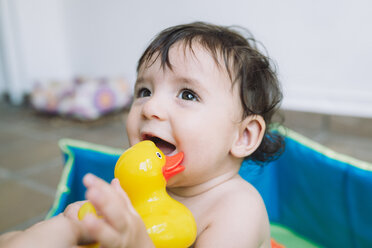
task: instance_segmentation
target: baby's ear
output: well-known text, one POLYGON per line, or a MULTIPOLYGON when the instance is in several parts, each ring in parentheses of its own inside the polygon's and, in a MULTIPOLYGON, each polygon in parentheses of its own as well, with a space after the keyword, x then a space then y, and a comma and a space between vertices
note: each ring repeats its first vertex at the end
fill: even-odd
POLYGON ((230 151, 232 155, 238 158, 243 158, 253 153, 259 146, 264 135, 266 126, 263 117, 257 115, 255 116, 249 116, 244 120, 240 124, 239 130, 233 143, 230 151))

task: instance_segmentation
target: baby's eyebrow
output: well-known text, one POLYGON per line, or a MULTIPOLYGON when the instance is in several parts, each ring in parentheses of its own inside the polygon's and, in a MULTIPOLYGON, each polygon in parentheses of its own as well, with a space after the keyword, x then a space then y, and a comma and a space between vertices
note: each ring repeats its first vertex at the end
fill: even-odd
MULTIPOLYGON (((185 76, 177 76, 171 79, 174 82, 183 83, 181 84, 188 85, 196 89, 199 91, 204 92, 208 92, 203 83, 198 80, 198 79, 185 76)), ((151 79, 143 77, 138 77, 135 83, 134 88, 136 89, 140 87, 141 87, 142 84, 146 84, 147 82, 151 81, 151 79)))
POLYGON ((202 86, 201 82, 198 80, 193 78, 185 77, 178 77, 177 76, 176 81, 188 84, 195 86, 202 86))
POLYGON ((190 87, 194 88, 200 92, 198 93, 208 93, 208 91, 204 84, 199 80, 195 78, 185 77, 177 77, 176 80, 177 81, 186 85, 190 85, 190 87))
POLYGON ((135 85, 142 83, 144 83, 145 79, 143 77, 139 77, 139 79, 138 77, 135 83, 135 85))
POLYGON ((146 83, 148 80, 142 77, 141 77, 137 78, 137 79, 134 85, 134 89, 136 89, 141 86, 141 85, 146 83))

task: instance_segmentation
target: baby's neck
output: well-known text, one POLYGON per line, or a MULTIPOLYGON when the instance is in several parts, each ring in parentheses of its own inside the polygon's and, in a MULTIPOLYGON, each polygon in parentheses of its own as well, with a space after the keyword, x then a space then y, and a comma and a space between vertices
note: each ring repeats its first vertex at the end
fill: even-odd
POLYGON ((223 174, 205 182, 200 184, 187 187, 183 187, 167 188, 168 193, 174 198, 186 198, 195 197, 213 189, 234 178, 235 177, 239 177, 238 173, 235 171, 231 171, 231 172, 223 174))

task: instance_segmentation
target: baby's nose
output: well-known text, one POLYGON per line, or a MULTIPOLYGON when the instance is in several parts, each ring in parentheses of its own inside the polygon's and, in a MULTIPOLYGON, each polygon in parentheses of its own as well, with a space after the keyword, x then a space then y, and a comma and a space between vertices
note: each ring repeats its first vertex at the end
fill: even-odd
POLYGON ((153 96, 149 98, 144 105, 142 111, 143 116, 147 119, 152 119, 165 120, 167 115, 167 107, 165 101, 161 99, 158 97, 153 96))

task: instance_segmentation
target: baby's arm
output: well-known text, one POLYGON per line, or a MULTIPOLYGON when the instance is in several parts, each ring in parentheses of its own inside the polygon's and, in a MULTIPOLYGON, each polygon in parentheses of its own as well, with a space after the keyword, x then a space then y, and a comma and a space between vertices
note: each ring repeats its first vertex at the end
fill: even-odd
POLYGON ((23 231, 17 231, 9 233, 3 234, 0 238, 0 247, 4 248, 23 247, 47 248, 51 247, 62 248, 75 246, 79 242, 78 237, 83 237, 80 231, 78 224, 67 218, 62 214, 48 220, 40 222, 23 231))
POLYGON ((221 198, 218 204, 211 212, 209 225, 199 236, 194 246, 203 248, 214 247, 214 248, 225 247, 247 248, 270 247, 270 229, 266 209, 260 195, 254 190, 250 190, 247 195, 247 192, 242 193, 236 192, 221 198))
POLYGON ((128 197, 121 187, 119 182, 116 178, 112 181, 111 185, 96 177, 90 174, 89 174, 83 178, 84 185, 87 187, 86 197, 95 207, 98 214, 104 217, 102 220, 89 214, 82 220, 83 225, 91 236, 104 247, 154 247, 152 242, 147 232, 145 225, 140 217, 133 207, 128 197))

